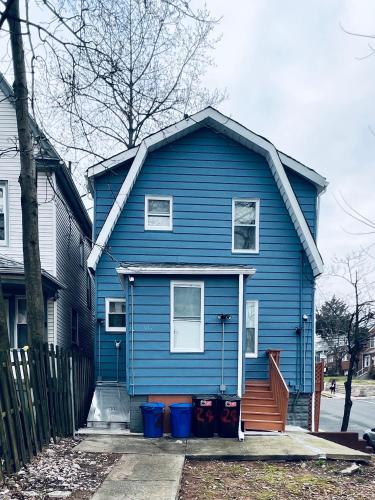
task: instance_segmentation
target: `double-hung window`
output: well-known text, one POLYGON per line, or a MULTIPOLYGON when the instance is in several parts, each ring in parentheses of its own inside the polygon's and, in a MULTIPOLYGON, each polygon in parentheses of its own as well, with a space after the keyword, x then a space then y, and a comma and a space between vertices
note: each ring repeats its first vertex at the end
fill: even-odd
POLYGON ((246 345, 245 356, 248 358, 256 358, 258 355, 258 301, 252 300, 248 300, 246 303, 246 345))
POLYGON ((251 199, 234 199, 232 203, 232 251, 238 253, 257 253, 259 250, 259 200, 251 199))
POLYGON ((0 245, 4 246, 8 244, 8 198, 7 200, 8 190, 7 191, 8 184, 4 181, 0 181, 0 245))
POLYGON ((171 331, 170 348, 171 352, 204 352, 204 282, 171 281, 171 331))
POLYGON ((171 231, 173 227, 172 215, 173 209, 173 198, 170 196, 155 196, 147 195, 145 198, 145 230, 171 231))
POLYGON ((119 298, 106 298, 106 332, 113 332, 124 333, 126 330, 126 308, 125 299, 119 298))

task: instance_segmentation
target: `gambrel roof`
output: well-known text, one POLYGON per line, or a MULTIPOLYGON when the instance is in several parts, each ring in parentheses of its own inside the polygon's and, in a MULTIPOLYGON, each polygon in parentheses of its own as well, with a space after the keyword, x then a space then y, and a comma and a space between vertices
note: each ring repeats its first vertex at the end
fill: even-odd
POLYGON ((133 158, 133 162, 99 234, 88 260, 88 265, 91 269, 95 270, 102 253, 108 241, 146 159, 148 153, 195 131, 202 127, 207 126, 265 157, 269 165, 274 178, 312 268, 315 277, 323 272, 323 263, 315 242, 287 176, 284 165, 308 179, 316 185, 318 192, 324 191, 328 182, 319 174, 281 152, 277 151, 271 142, 249 130, 235 121, 212 108, 209 107, 144 139, 140 145, 88 169, 89 178, 100 174, 133 158))

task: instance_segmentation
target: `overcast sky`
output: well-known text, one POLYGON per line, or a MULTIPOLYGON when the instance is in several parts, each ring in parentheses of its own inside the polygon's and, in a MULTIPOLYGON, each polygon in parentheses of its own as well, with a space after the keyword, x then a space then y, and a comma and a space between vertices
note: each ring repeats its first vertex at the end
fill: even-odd
MULTIPOLYGON (((342 196, 357 210, 375 221, 375 136, 370 133, 370 126, 375 130, 375 55, 362 61, 357 59, 369 54, 368 40, 347 35, 341 26, 350 31, 375 34, 375 2, 360 0, 293 0, 208 0, 207 5, 215 16, 223 16, 220 29, 223 35, 215 53, 217 67, 207 75, 208 85, 228 88, 229 99, 220 106, 221 110, 254 131, 268 137, 278 148, 316 170, 327 178, 330 184, 326 193, 322 196, 319 232, 319 247, 328 268, 333 257, 344 255, 353 249, 375 243, 375 235, 352 235, 367 230, 345 214, 335 199, 342 196)), ((319 288, 328 288, 324 281, 320 280, 319 288)))

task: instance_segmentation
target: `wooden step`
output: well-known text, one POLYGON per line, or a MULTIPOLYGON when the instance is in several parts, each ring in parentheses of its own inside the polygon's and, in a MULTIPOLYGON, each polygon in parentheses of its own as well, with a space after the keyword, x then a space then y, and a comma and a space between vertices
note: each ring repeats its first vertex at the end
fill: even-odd
POLYGON ((256 420, 250 419, 252 420, 244 420, 244 429, 247 430, 251 430, 272 431, 283 431, 283 422, 279 420, 272 421, 256 420))
POLYGON ((241 418, 246 421, 279 421, 281 420, 281 416, 279 412, 268 412, 270 413, 262 412, 254 412, 242 411, 241 414, 241 418))
POLYGON ((269 404, 255 403, 251 402, 253 403, 242 403, 241 407, 243 411, 258 412, 263 412, 261 411, 268 412, 277 412, 279 407, 275 404, 269 404))
POLYGON ((255 384, 251 382, 247 382, 245 386, 246 388, 246 390, 268 389, 270 390, 271 388, 269 383, 263 383, 255 384))
POLYGON ((242 401, 246 403, 258 402, 262 402, 267 403, 272 402, 274 405, 275 403, 273 397, 271 393, 269 395, 265 396, 261 396, 257 394, 252 393, 251 395, 245 395, 242 400, 242 401))
POLYGON ((269 390, 263 390, 257 389, 259 390, 251 390, 246 393, 245 392, 245 397, 248 396, 250 397, 255 396, 261 398, 263 397, 268 398, 273 396, 271 391, 269 390))

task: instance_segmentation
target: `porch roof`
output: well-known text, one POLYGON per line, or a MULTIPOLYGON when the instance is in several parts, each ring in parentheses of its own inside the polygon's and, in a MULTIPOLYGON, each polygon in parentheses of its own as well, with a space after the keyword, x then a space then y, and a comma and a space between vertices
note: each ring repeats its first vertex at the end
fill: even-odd
POLYGON ((167 275, 236 275, 251 276, 256 273, 256 269, 245 265, 223 265, 201 264, 191 264, 159 263, 123 263, 116 270, 119 275, 138 275, 142 274, 147 275, 153 274, 154 275, 160 274, 167 275))
MULTIPOLYGON (((20 279, 24 279, 24 267, 23 263, 2 255, 0 255, 0 275, 3 280, 5 279, 9 281, 9 279, 19 282, 20 279)), ((42 270, 42 279, 50 288, 59 289, 65 288, 64 287, 59 280, 43 269, 42 270)))

